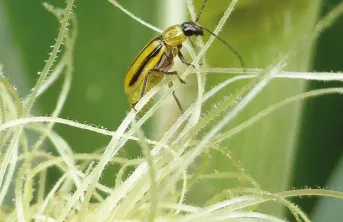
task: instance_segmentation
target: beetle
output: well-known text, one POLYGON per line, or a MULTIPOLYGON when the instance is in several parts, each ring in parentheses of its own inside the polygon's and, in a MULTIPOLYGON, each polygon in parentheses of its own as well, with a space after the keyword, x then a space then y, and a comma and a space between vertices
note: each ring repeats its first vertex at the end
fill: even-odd
MULTIPOLYGON (((240 61, 243 68, 244 66, 243 61, 241 57, 235 49, 225 41, 206 28, 198 24, 196 24, 206 4, 207 0, 204 1, 195 21, 196 22, 191 21, 185 22, 180 25, 174 25, 168 28, 160 35, 152 39, 142 50, 128 69, 124 83, 125 92, 128 96, 129 103, 135 111, 135 106, 142 97, 150 90, 161 81, 164 75, 175 75, 181 83, 186 83, 178 74, 176 71, 168 71, 172 68, 174 58, 177 57, 181 60, 181 62, 189 66, 194 66, 186 60, 181 52, 182 44, 189 38, 193 36, 203 36, 205 30, 222 42, 230 49, 233 51, 240 61)), ((181 104, 173 90, 173 96, 182 114, 183 110, 181 104)), ((172 83, 168 85, 171 87, 172 83)))

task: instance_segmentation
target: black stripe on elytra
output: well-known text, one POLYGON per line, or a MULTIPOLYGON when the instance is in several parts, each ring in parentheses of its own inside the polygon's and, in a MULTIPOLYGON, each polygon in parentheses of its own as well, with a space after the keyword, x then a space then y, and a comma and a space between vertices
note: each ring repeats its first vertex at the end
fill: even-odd
POLYGON ((132 64, 130 65, 129 70, 130 70, 133 65, 141 55, 146 49, 148 47, 154 42, 156 41, 161 42, 161 38, 162 38, 161 36, 157 36, 154 38, 146 45, 145 46, 140 52, 134 60, 132 64))
POLYGON ((147 64, 150 60, 151 59, 158 54, 162 47, 162 44, 158 44, 160 45, 157 45, 153 51, 147 56, 146 57, 142 63, 141 64, 139 68, 134 75, 130 81, 129 86, 131 86, 135 84, 141 74, 142 71, 147 64))

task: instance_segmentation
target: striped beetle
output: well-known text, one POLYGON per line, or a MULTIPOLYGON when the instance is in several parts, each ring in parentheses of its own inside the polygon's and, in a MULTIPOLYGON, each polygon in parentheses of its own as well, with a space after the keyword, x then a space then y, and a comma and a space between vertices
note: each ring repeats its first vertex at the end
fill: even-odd
MULTIPOLYGON (((128 96, 129 103, 133 109, 140 99, 152 88, 160 82, 165 75, 175 75, 182 83, 186 83, 180 77, 176 71, 169 71, 173 65, 173 61, 176 56, 181 60, 181 62, 189 66, 194 66, 185 59, 181 52, 182 44, 189 38, 193 36, 203 36, 203 29, 215 36, 218 40, 225 44, 237 57, 239 59, 242 66, 244 68, 243 60, 235 49, 225 41, 206 28, 196 23, 197 22, 208 0, 204 0, 204 1, 195 21, 184 22, 180 25, 174 25, 168 28, 160 35, 152 39, 141 51, 129 68, 127 72, 124 84, 125 92, 128 96)), ((173 92, 173 96, 181 112, 184 112, 174 90, 173 92)), ((169 83, 169 87, 171 87, 173 83, 169 83)))

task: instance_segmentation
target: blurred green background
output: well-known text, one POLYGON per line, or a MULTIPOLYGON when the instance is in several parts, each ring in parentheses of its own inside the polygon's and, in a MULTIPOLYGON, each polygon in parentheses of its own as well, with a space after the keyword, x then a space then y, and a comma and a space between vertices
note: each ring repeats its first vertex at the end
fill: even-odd
MULTIPOLYGON (((306 186, 315 187, 330 188, 343 191, 343 183, 341 182, 332 186, 333 174, 340 172, 334 181, 342 181, 343 176, 340 164, 342 164, 343 142, 343 99, 341 95, 329 95, 306 101, 302 115, 302 123, 300 132, 295 165, 293 170, 294 175, 292 187, 302 187, 306 186), (330 177, 332 182, 329 183, 330 177)), ((342 72, 343 68, 343 61, 342 57, 343 47, 343 19, 341 16, 334 24, 318 37, 313 60, 312 70, 320 72, 342 72)), ((342 82, 328 82, 309 82, 308 89, 317 89, 331 87, 342 87, 342 82)), ((322 2, 321 13, 322 16, 329 11, 336 5, 343 1, 337 0, 326 0, 322 2)), ((311 200, 305 199, 297 200, 298 203, 308 212, 314 208, 319 198, 315 198, 311 200)), ((339 202, 341 209, 343 204, 339 202)), ((331 215, 334 219, 336 215, 331 215)), ((326 220, 317 220, 321 222, 326 220)), ((342 218, 342 211, 340 215, 342 218)))
MULTIPOLYGON (((126 96, 124 92, 123 83, 127 69, 139 51, 156 33, 134 21, 107 1, 76 1, 75 13, 79 24, 78 34, 74 55, 74 68, 72 88, 62 113, 60 117, 103 126, 112 130, 116 129, 125 116, 129 109, 126 96)), ((4 65, 4 71, 9 80, 17 86, 22 97, 27 94, 37 79, 37 74, 42 68, 54 39, 57 35, 58 25, 55 18, 41 6, 43 1, 0 0, 0 63, 4 65)), ((316 187, 326 187, 330 177, 341 160, 343 138, 343 97, 336 95, 317 98, 305 102, 302 115, 300 133, 298 141, 292 183, 289 187, 301 188, 305 186, 316 187)), ((343 65, 343 19, 341 18, 330 28, 320 35, 316 44, 313 60, 312 70, 319 71, 343 71, 343 65)), ((56 131, 61 134, 75 151, 80 153, 91 152, 107 144, 108 138, 84 131, 59 125, 55 126, 56 131)), ((134 14, 155 25, 161 24, 158 20, 160 0, 126 0, 120 2, 134 14)), ((36 115, 49 115, 54 108, 60 89, 62 77, 48 92, 41 97, 35 107, 36 115)), ((311 212, 316 207, 317 199, 309 199, 295 200, 307 212, 311 212)), ((122 155, 133 157, 141 154, 137 146, 131 141, 122 155)), ((324 0, 321 4, 321 14, 324 14, 341 1, 335 0, 324 0)), ((341 83, 326 83, 310 82, 307 88, 312 89, 337 86, 341 83)), ((115 179, 115 168, 110 168, 108 176, 102 178, 106 184, 111 184, 115 179)), ((66 6, 64 1, 52 0, 50 4, 61 7, 66 6)), ((154 126, 150 125, 145 130, 148 137, 154 126)), ((343 191, 343 185, 339 188, 343 191)))

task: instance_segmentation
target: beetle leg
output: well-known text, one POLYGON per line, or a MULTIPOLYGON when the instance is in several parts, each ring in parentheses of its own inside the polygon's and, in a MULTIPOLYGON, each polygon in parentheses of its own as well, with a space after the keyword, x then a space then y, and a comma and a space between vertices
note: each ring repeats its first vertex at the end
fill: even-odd
MULTIPOLYGON (((144 79, 144 80, 140 97, 141 99, 145 94, 145 92, 149 75, 152 75, 161 76, 165 74, 168 75, 175 75, 179 78, 180 82, 185 84, 186 82, 180 78, 180 77, 176 71, 166 72, 160 71, 162 70, 154 69, 150 69, 147 74, 144 79)), ((180 102, 175 93, 175 91, 172 92, 173 96, 181 112, 182 114, 183 112, 183 110, 180 102)), ((137 104, 138 101, 132 105, 132 108, 135 110, 137 110, 133 107, 137 104)), ((171 83, 167 86, 171 87, 172 85, 172 83, 171 83)))
POLYGON ((182 79, 181 78, 178 74, 177 71, 173 71, 171 72, 166 72, 163 74, 170 75, 176 75, 180 82, 184 84, 186 84, 186 81, 182 79))
MULTIPOLYGON (((183 109, 180 102, 175 93, 175 91, 173 91, 172 94, 180 110, 183 115, 183 112, 184 114, 183 109)), ((173 85, 173 84, 171 81, 168 85, 170 89, 173 85)))
POLYGON ((142 98, 145 94, 145 92, 146 88, 149 75, 154 75, 158 77, 161 76, 163 76, 163 74, 166 74, 160 70, 156 69, 152 69, 148 71, 146 76, 145 76, 143 84, 141 93, 140 98, 142 98))
POLYGON ((181 78, 176 71, 168 72, 164 72, 160 70, 156 69, 152 69, 148 71, 147 74, 144 79, 141 93, 140 98, 142 98, 145 94, 147 84, 149 76, 150 75, 154 75, 158 77, 161 76, 165 75, 163 74, 170 75, 176 75, 180 81, 181 83, 185 84, 186 82, 182 79, 181 78))
POLYGON ((192 64, 188 62, 187 61, 184 57, 180 51, 178 52, 178 56, 182 63, 187 64, 185 65, 192 66, 194 68, 196 67, 192 64))
POLYGON ((137 108, 136 110, 135 106, 138 102, 139 101, 132 103, 131 108, 135 111, 137 112, 137 108))
POLYGON ((173 91, 172 94, 180 110, 183 115, 183 112, 184 114, 183 109, 180 102, 175 93, 175 91, 173 91))

